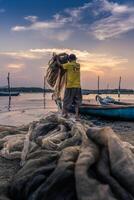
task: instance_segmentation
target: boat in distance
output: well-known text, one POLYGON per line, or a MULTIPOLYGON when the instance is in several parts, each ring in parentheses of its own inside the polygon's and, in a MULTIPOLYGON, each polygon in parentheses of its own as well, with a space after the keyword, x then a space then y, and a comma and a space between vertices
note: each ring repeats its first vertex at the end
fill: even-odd
POLYGON ((18 92, 10 92, 12 93, 6 92, 0 92, 0 96, 19 96, 21 94, 18 92))
MULTIPOLYGON (((112 119, 121 120, 130 121, 134 121, 134 104, 132 105, 98 105, 86 104, 82 104, 80 107, 79 111, 80 113, 81 114, 99 117, 102 117, 106 119, 112 119)), ((74 107, 73 108, 72 106, 71 111, 74 111, 74 107)))

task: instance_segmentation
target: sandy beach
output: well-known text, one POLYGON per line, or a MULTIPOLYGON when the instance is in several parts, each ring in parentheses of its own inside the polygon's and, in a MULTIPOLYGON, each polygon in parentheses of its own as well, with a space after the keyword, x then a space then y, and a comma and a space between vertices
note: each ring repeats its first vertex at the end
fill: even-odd
MULTIPOLYGON (((57 111, 57 109, 56 108, 42 109, 38 109, 37 107, 37 109, 21 110, 8 112, 4 112, 0 114, 0 125, 11 126, 20 126, 29 124, 29 123, 40 119, 41 118, 42 118, 47 114, 52 111, 57 111)), ((134 123, 132 122, 120 121, 116 120, 108 120, 100 118, 86 116, 81 116, 81 118, 83 118, 87 120, 87 121, 91 121, 95 126, 101 127, 110 126, 122 139, 131 143, 134 144, 134 123)))
MULTIPOLYGON (((39 120, 39 119, 43 117, 48 113, 52 111, 54 111, 54 109, 34 109, 32 110, 27 110, 17 111, 5 112, 0 115, 0 125, 11 126, 20 126, 28 124, 33 121, 39 120)), ((107 120, 99 118, 91 117, 88 116, 88 120, 87 117, 81 116, 81 118, 83 118, 87 120, 92 122, 95 125, 100 127, 109 126, 118 134, 122 136, 121 137, 127 140, 131 143, 134 143, 134 124, 133 122, 119 121, 107 120), (130 136, 130 141, 129 139, 130 136), (128 139, 127 138, 128 136, 128 139)), ((56 112, 56 107, 55 110, 56 112)))
POLYGON ((103 127, 108 126, 110 126, 115 132, 122 140, 130 143, 134 145, 134 124, 133 122, 117 121, 108 120, 92 118, 91 121, 97 126, 103 127))
MULTIPOLYGON (((24 108, 13 110, 9 112, 8 111, 0 113, 0 127, 19 127, 24 125, 28 125, 31 122, 36 121, 42 118, 50 112, 53 111, 57 111, 57 108, 51 107, 51 109, 49 105, 48 109, 38 108, 30 109, 24 108)), ((121 139, 123 141, 129 142, 130 144, 134 145, 134 123, 132 122, 119 121, 107 120, 99 118, 86 116, 81 116, 81 118, 87 120, 87 121, 92 123, 92 126, 100 127, 104 127, 108 126, 112 128, 114 131, 121 139)), ((7 193, 7 186, 12 183, 10 182, 12 178, 20 168, 20 161, 19 159, 13 160, 8 160, 4 158, 0 157, 0 194, 3 193, 1 194, 7 193)), ((2 198, 0 197, 1 200, 4 200, 2 196, 2 198)), ((73 117, 72 113, 70 117, 73 117)), ((4 199, 7 200, 9 199, 4 199)))
MULTIPOLYGON (((35 112, 35 110, 19 111, 14 111, 2 114, 0 118, 1 124, 5 124, 0 126, 1 127, 9 127, 13 126, 13 127, 17 126, 17 127, 28 124, 33 121, 39 120, 39 119, 44 117, 44 116, 50 112, 50 110, 48 111, 47 109, 44 113, 44 109, 40 109, 35 112)), ((87 121, 91 123, 92 126, 101 127, 110 126, 121 139, 122 140, 130 143, 134 145, 134 127, 133 122, 111 121, 97 118, 93 117, 86 117, 86 119, 87 121)), ((20 168, 20 159, 12 160, 13 161, 0 157, 0 194, 6 194, 7 196, 7 191, 8 185, 12 184, 11 183, 12 177, 17 173, 20 168)), ((4 200, 4 199, 3 197, 0 197, 1 200, 4 200)), ((85 118, 85 117, 81 116, 81 118, 85 118)), ((70 116, 73 117, 73 115, 70 116)), ((5 199, 5 200, 7 200, 9 199, 5 199)))

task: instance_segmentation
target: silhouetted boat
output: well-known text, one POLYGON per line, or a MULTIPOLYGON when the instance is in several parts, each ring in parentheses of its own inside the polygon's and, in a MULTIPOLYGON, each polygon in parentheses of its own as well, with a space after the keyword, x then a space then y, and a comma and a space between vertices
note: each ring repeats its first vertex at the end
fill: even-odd
POLYGON ((6 92, 0 92, 0 96, 19 96, 21 94, 18 92, 10 92, 12 93, 6 92))

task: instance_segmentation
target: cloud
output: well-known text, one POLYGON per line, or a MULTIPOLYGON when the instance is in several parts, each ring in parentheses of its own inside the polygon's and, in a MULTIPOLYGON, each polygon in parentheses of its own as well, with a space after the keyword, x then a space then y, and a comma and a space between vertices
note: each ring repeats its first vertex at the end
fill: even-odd
POLYGON ((26 29, 26 27, 24 26, 16 26, 12 28, 12 31, 25 31, 26 29))
POLYGON ((57 29, 65 27, 66 24, 73 23, 74 26, 74 24, 73 22, 78 20, 78 15, 79 17, 81 13, 87 6, 88 5, 84 5, 84 6, 73 9, 65 9, 62 14, 60 13, 58 13, 54 14, 50 20, 44 20, 42 21, 38 19, 38 16, 33 16, 31 15, 24 17, 25 20, 30 22, 30 24, 24 26, 18 25, 15 26, 10 29, 13 31, 17 31, 15 32, 24 31, 30 31, 28 30, 35 31, 39 31, 47 29, 57 29))
POLYGON ((125 17, 123 21, 123 19, 119 20, 120 19, 115 16, 114 16, 101 20, 93 25, 92 28, 93 34, 96 38, 100 40, 104 40, 110 38, 114 38, 121 35, 122 34, 127 32, 131 30, 134 30, 134 16, 130 16, 127 20, 125 17))
POLYGON ((65 9, 65 13, 67 13, 71 16, 69 17, 72 17, 72 21, 75 17, 76 18, 78 19, 81 15, 84 11, 85 13, 85 10, 89 9, 91 7, 92 3, 85 3, 84 5, 76 8, 69 9, 65 9))
POLYGON ((29 60, 40 59, 41 57, 42 56, 38 54, 33 52, 27 51, 15 51, 17 52, 13 51, 9 51, 11 52, 0 52, 0 56, 4 56, 9 57, 15 59, 24 59, 29 60))
POLYGON ((77 55, 78 59, 81 64, 81 67, 82 71, 93 71, 97 73, 100 71, 104 71, 104 69, 110 69, 117 68, 119 65, 124 64, 128 62, 128 60, 124 58, 112 56, 104 54, 91 53, 88 51, 83 51, 72 49, 58 49, 54 48, 52 49, 31 49, 30 52, 38 53, 44 55, 49 54, 47 55, 52 55, 53 51, 54 52, 58 54, 62 52, 65 52, 69 54, 73 53, 77 55))
MULTIPOLYGON (((101 15, 104 11, 107 12, 107 17, 105 17, 101 18, 93 23, 90 30, 91 30, 93 35, 98 39, 100 40, 104 40, 110 38, 114 38, 120 36, 120 35, 129 31, 134 30, 134 9, 133 5, 132 7, 125 5, 121 5, 117 3, 110 2, 107 0, 101 0, 100 6, 98 11, 98 15, 101 15)), ((98 2, 99 4, 99 1, 98 2)))
POLYGON ((50 39, 56 39, 60 41, 64 41, 68 39, 73 33, 76 34, 78 30, 83 32, 81 33, 88 35, 92 35, 96 38, 100 40, 105 40, 105 39, 118 37, 122 34, 134 30, 134 5, 131 6, 114 2, 107 0, 94 0, 86 3, 79 7, 66 9, 59 13, 55 13, 50 20, 41 20, 36 16, 29 15, 24 18, 26 21, 30 21, 28 25, 17 25, 11 28, 11 30, 16 32, 25 31, 39 31, 44 38, 44 36, 50 39))
POLYGON ((12 31, 29 31, 27 30, 38 31, 48 29, 55 29, 62 28, 66 22, 67 22, 65 18, 61 18, 61 16, 59 15, 54 15, 52 20, 46 21, 42 21, 38 20, 37 22, 38 17, 36 16, 28 16, 23 19, 30 21, 31 23, 30 25, 24 26, 18 26, 12 27, 12 31))
POLYGON ((16 69, 20 69, 25 65, 21 63, 15 64, 17 63, 10 63, 10 65, 9 63, 7 67, 9 68, 16 69))
POLYGON ((72 20, 70 19, 72 18, 67 18, 60 16, 62 15, 57 14, 55 15, 54 15, 52 20, 46 21, 40 21, 37 16, 28 16, 24 18, 26 20, 30 22, 30 24, 25 26, 20 26, 18 25, 11 28, 11 30, 16 32, 25 31, 37 31, 41 34, 39 35, 47 38, 50 39, 55 39, 60 41, 64 41, 68 39, 71 35, 73 31, 68 29, 69 28, 65 28, 65 24, 72 20))
POLYGON ((100 11, 109 11, 113 14, 118 14, 127 13, 125 12, 133 11, 133 8, 129 7, 126 5, 122 5, 116 2, 114 2, 106 0, 99 0, 101 1, 97 0, 99 4, 99 1, 101 6, 100 7, 100 11))
POLYGON ((37 22, 32 23, 30 26, 16 26, 12 28, 12 31, 19 31, 17 32, 22 31, 29 31, 27 30, 37 31, 45 29, 50 29, 63 27, 62 26, 61 22, 60 24, 55 22, 50 21, 52 22, 43 22, 39 21, 37 22))
POLYGON ((77 55, 78 59, 81 64, 81 67, 82 71, 87 71, 91 70, 96 71, 99 69, 100 71, 100 69, 104 71, 103 67, 104 68, 105 66, 105 69, 110 68, 116 68, 122 64, 124 64, 128 62, 128 60, 124 58, 120 57, 117 57, 105 54, 92 53, 88 51, 82 50, 72 49, 68 49, 62 48, 64 49, 52 48, 50 49, 48 48, 44 49, 32 49, 24 51, 8 52, 0 52, 0 57, 3 57, 10 58, 15 61, 17 60, 25 62, 29 60, 31 61, 34 60, 42 60, 46 59, 49 60, 52 55, 53 51, 54 52, 58 54, 62 52, 65 52, 69 54, 73 53, 77 55))
POLYGON ((73 31, 68 29, 66 30, 62 29, 59 31, 52 30, 42 31, 42 33, 41 33, 43 37, 46 37, 51 40, 57 40, 62 42, 68 39, 69 37, 70 39, 70 37, 73 33, 73 31))
POLYGON ((26 20, 32 22, 36 22, 38 18, 37 16, 27 16, 23 18, 26 20))
MULTIPOLYGON (((48 66, 48 62, 51 58, 53 52, 59 53, 64 52, 69 53, 67 54, 73 53, 77 55, 78 61, 81 65, 81 70, 82 84, 83 88, 89 88, 96 87, 96 76, 100 75, 106 84, 110 79, 114 86, 115 81, 115 77, 119 77, 120 75, 123 77, 128 77, 132 76, 133 72, 133 68, 128 70, 128 64, 129 64, 128 60, 123 57, 114 56, 106 54, 102 54, 83 50, 76 49, 54 48, 45 48, 43 49, 34 49, 24 50, 9 52, 0 52, 1 68, 0 66, 1 77, 6 77, 8 72, 10 71, 12 75, 14 83, 12 84, 15 86, 43 86, 43 79, 44 73, 48 66)), ((0 80, 1 85, 5 83, 5 78, 2 79, 4 81, 0 80)), ((130 82, 130 80, 127 81, 130 82)))

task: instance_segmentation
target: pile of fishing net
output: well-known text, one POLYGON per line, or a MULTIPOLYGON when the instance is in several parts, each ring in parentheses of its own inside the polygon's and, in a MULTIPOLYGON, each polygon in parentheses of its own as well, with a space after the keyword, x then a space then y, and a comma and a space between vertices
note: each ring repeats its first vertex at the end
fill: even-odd
MULTIPOLYGON (((3 195, 0 199, 13 200, 60 200, 66 199, 67 200, 130 200, 134 199, 134 146, 120 140, 110 127, 101 128, 97 128, 90 122, 83 120, 76 122, 72 119, 65 119, 55 113, 51 113, 51 114, 37 122, 32 122, 26 135, 24 131, 25 138, 19 139, 19 145, 23 141, 23 146, 20 145, 20 151, 21 166, 17 173, 13 176, 8 188, 8 196, 3 195)), ((12 149, 9 150, 9 154, 16 151, 12 144, 12 149)), ((12 155, 11 159, 16 160, 14 152, 14 158, 12 155)), ((4 144, 1 141, 1 148, 4 144)))
POLYGON ((66 75, 65 71, 61 66, 60 68, 57 62, 57 56, 59 61, 62 64, 64 64, 68 62, 68 54, 64 53, 59 54, 57 55, 54 53, 51 59, 48 64, 48 67, 46 75, 46 80, 48 85, 53 89, 54 89, 54 95, 55 97, 53 98, 57 99, 60 98, 62 90, 64 89, 64 87, 66 80, 66 75))

